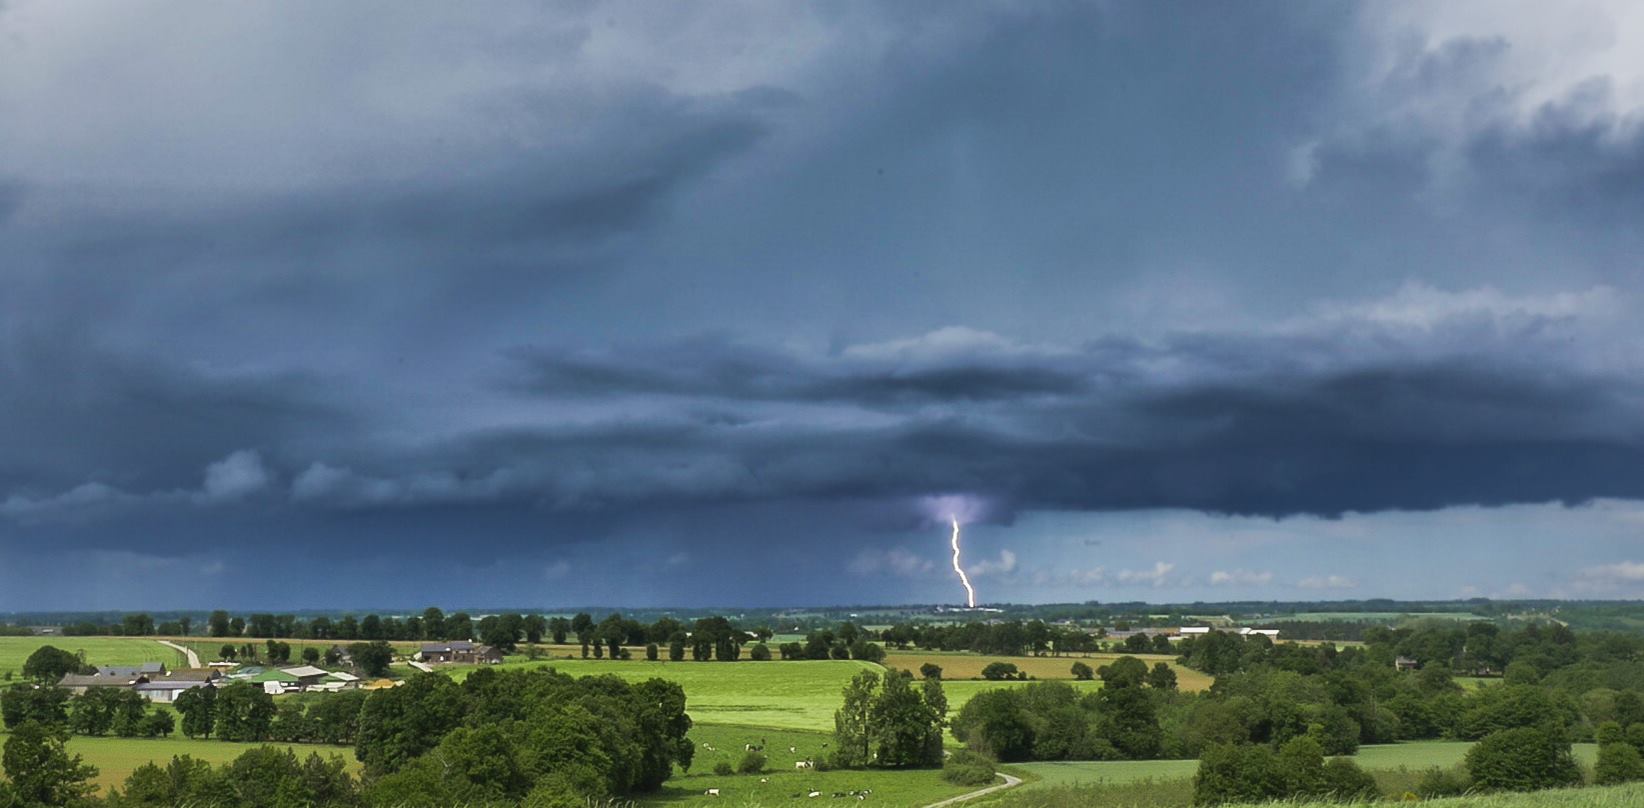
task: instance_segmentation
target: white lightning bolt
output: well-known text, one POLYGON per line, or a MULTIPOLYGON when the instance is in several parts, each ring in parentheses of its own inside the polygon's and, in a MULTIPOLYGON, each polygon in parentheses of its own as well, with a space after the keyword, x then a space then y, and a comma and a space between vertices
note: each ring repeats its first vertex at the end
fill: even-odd
POLYGON ((960 525, 956 516, 950 517, 952 524, 951 544, 953 552, 952 565, 967 592, 967 607, 975 608, 975 594, 973 588, 960 564, 960 525))

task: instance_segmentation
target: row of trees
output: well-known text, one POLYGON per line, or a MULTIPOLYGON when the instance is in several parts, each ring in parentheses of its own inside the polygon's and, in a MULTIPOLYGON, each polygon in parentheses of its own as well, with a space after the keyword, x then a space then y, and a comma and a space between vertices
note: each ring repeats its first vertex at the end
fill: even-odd
POLYGON ((900 623, 880 632, 879 639, 898 648, 905 648, 911 645, 934 650, 972 651, 992 655, 1056 655, 1094 652, 1100 649, 1099 640, 1085 629, 1052 625, 1040 620, 1023 621, 1008 620, 994 623, 971 622, 959 625, 940 625, 900 623))
POLYGON ((93 736, 112 734, 122 737, 162 737, 170 734, 175 725, 169 713, 156 709, 151 711, 149 703, 134 691, 117 688, 92 688, 75 697, 61 687, 25 685, 12 686, 0 692, 0 721, 11 730, 31 722, 77 734, 93 736))

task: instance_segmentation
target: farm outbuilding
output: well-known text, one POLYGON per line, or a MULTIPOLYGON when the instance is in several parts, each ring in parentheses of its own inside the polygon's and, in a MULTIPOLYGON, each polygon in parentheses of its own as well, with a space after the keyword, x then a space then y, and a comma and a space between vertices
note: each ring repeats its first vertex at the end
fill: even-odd
POLYGON ((197 688, 208 688, 213 686, 210 682, 204 681, 174 680, 160 680, 140 683, 134 686, 135 692, 152 702, 161 703, 174 703, 179 694, 185 691, 197 688))

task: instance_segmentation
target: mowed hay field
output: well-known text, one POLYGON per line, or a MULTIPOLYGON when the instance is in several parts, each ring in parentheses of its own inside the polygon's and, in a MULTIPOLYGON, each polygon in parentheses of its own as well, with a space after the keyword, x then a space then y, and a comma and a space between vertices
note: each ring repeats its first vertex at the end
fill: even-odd
MULTIPOLYGON (((1085 655, 1026 657, 992 656, 959 652, 943 652, 908 650, 891 650, 882 664, 889 668, 912 670, 917 676, 920 666, 928 662, 942 667, 944 680, 979 679, 985 666, 995 662, 1011 663, 1035 679, 1073 679, 1071 668, 1074 662, 1081 661, 1093 668, 1098 668, 1128 654, 1114 653, 1096 653, 1085 655)), ((1176 664, 1174 656, 1153 654, 1129 654, 1147 663, 1150 667, 1157 662, 1166 662, 1177 674, 1178 687, 1186 692, 1207 690, 1213 682, 1212 676, 1176 664)))
POLYGON ((163 662, 168 668, 177 667, 185 661, 181 653, 160 644, 152 638, 87 636, 82 637, 54 636, 8 637, 0 637, 0 677, 8 670, 18 677, 27 658, 42 646, 51 646, 71 652, 84 651, 87 663, 93 665, 132 665, 154 661, 163 662))
MULTIPOLYGON (((126 778, 136 769, 149 762, 164 766, 174 756, 186 755, 215 764, 228 763, 247 750, 265 745, 292 749, 301 759, 313 752, 325 757, 336 755, 343 758, 350 773, 358 776, 361 768, 351 748, 308 744, 277 744, 234 743, 214 740, 194 740, 175 735, 165 739, 138 739, 73 736, 67 744, 68 751, 81 756, 85 763, 98 767, 99 773, 93 780, 105 794, 109 788, 123 785, 126 778)), ((8 736, 0 731, 0 743, 8 736)))

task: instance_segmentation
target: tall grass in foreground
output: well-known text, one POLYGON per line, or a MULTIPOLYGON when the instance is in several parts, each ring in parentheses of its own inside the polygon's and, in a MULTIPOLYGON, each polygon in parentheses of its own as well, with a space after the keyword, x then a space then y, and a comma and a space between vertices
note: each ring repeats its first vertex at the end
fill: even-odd
MULTIPOLYGON (((990 808, 1159 808, 1191 804, 1191 783, 1187 781, 1167 781, 1159 783, 1134 783, 1123 785, 1079 786, 1056 787, 1007 795, 985 803, 990 808)), ((1644 805, 1644 784, 1630 784, 1625 786, 1576 788, 1527 793, 1477 795, 1436 799, 1415 803, 1427 808, 1634 808, 1644 805)), ((1295 801, 1284 801, 1273 804, 1302 808, 1340 808, 1341 803, 1295 801)), ((1383 804, 1395 800, 1381 800, 1383 804)))

